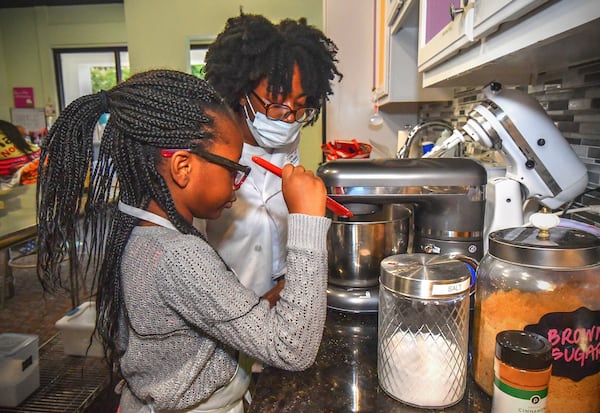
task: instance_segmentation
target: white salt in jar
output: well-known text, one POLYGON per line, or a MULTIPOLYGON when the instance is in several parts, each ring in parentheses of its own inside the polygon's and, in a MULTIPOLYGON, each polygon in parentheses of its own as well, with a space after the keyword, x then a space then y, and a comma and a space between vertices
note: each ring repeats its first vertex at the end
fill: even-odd
POLYGON ((389 257, 381 262, 378 323, 378 378, 380 387, 390 396, 406 404, 422 408, 442 408, 456 404, 463 398, 466 386, 468 343, 470 271, 465 263, 447 256, 426 254, 403 254, 389 257))

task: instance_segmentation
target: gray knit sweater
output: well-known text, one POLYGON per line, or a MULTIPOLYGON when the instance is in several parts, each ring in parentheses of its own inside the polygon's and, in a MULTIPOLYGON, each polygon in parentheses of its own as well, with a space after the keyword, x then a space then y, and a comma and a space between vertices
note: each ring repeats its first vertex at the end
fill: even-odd
MULTIPOLYGON (((330 224, 328 218, 294 214, 289 217, 288 250, 288 263, 285 288, 277 305, 270 310, 269 304, 241 285, 234 273, 228 271, 214 250, 201 238, 156 226, 141 226, 134 229, 126 247, 122 262, 123 289, 129 318, 128 329, 122 328, 121 344, 126 351, 120 362, 123 374, 132 393, 142 400, 152 400, 156 409, 183 409, 206 399, 218 388, 228 383, 237 368, 237 349, 270 365, 289 370, 304 370, 313 363, 320 345, 326 312, 326 292, 327 270, 326 234, 330 224)), ((135 410, 135 406, 122 406, 121 411, 135 410)))

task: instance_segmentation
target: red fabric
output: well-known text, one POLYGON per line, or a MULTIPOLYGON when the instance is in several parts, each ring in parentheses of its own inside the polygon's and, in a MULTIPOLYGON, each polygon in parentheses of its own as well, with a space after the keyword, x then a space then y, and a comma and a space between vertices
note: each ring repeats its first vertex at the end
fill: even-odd
POLYGON ((369 158, 372 148, 370 144, 359 142, 355 139, 351 140, 337 140, 323 144, 321 148, 323 152, 326 156, 326 160, 329 161, 337 159, 342 159, 351 158, 356 159, 365 158, 369 158))
POLYGON ((30 162, 33 159, 39 157, 39 151, 37 151, 27 156, 28 155, 23 155, 11 158, 4 159, 0 159, 0 176, 9 176, 13 175, 16 171, 18 169, 25 164, 30 162))

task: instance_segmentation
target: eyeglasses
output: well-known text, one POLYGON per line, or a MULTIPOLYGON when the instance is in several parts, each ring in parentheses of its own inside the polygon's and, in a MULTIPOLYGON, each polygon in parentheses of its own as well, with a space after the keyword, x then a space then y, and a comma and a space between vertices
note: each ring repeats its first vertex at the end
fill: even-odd
POLYGON ((272 103, 262 98, 252 90, 251 92, 261 103, 264 107, 266 112, 265 113, 268 119, 280 121, 284 121, 286 119, 292 114, 294 115, 294 120, 299 123, 306 123, 311 121, 315 118, 319 111, 317 108, 305 107, 293 110, 288 106, 284 104, 272 103))
POLYGON ((231 171, 234 189, 238 190, 244 182, 251 171, 251 167, 243 165, 221 156, 211 153, 203 151, 197 148, 192 149, 161 149, 161 156, 166 157, 171 157, 176 151, 184 150, 197 155, 212 163, 222 166, 231 171))

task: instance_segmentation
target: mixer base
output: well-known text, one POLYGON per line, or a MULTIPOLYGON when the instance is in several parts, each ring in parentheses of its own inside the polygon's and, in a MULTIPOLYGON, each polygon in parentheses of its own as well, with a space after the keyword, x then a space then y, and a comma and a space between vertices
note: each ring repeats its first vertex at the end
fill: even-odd
POLYGON ((379 286, 356 288, 346 288, 332 285, 328 285, 327 290, 327 304, 329 308, 345 312, 360 313, 374 313, 378 312, 379 296, 379 286))

